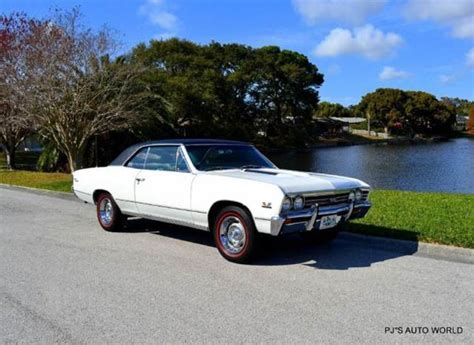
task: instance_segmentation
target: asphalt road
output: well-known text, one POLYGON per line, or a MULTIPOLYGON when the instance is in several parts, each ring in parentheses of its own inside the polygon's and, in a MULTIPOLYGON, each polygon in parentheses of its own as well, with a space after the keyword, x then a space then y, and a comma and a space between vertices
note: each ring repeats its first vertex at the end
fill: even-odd
POLYGON ((92 206, 66 199, 0 188, 0 343, 204 343, 392 343, 396 342, 473 343, 474 279, 474 265, 444 261, 371 249, 343 240, 337 240, 330 245, 308 246, 295 237, 274 241, 266 241, 262 257, 254 265, 237 265, 225 261, 213 246, 209 233, 139 220, 132 221, 126 233, 108 233, 99 229, 92 206), (385 334, 386 327, 430 327, 428 334, 385 334), (462 334, 431 334, 433 326, 462 327, 462 334))

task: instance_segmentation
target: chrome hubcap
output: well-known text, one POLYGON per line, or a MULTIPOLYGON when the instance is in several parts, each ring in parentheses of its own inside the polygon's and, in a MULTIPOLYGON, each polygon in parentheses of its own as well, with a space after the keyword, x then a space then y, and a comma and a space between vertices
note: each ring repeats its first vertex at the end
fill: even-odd
POLYGON ((221 223, 219 229, 220 242, 225 249, 231 253, 234 254, 238 253, 242 251, 245 245, 246 240, 246 236, 244 226, 238 218, 234 216, 227 216, 221 223))
POLYGON ((113 217, 113 209, 111 200, 110 200, 106 198, 102 199, 99 206, 101 222, 106 225, 107 225, 111 224, 113 217))

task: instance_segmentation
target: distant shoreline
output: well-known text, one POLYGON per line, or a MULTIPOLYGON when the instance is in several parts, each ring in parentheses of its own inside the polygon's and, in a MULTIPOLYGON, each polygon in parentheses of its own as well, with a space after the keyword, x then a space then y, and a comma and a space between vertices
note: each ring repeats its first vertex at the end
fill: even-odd
POLYGON ((283 148, 272 149, 270 148, 264 148, 264 151, 275 153, 288 152, 302 152, 309 151, 314 149, 329 148, 363 145, 407 145, 426 144, 447 141, 452 139, 465 138, 474 139, 474 135, 464 133, 460 133, 453 136, 438 136, 426 138, 408 138, 398 137, 386 139, 370 139, 362 137, 352 138, 350 139, 337 137, 329 139, 321 139, 316 143, 309 145, 306 147, 281 149, 283 148))

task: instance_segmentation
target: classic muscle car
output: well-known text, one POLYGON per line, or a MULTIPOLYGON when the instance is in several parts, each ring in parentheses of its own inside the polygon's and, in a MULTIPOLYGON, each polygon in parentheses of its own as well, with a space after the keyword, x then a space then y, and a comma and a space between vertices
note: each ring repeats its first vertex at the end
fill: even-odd
POLYGON ((82 200, 96 205, 97 217, 102 228, 108 231, 118 231, 123 227, 127 216, 136 216, 211 231, 217 248, 226 259, 236 262, 248 262, 255 252, 259 233, 275 236, 298 232, 309 240, 323 241, 334 238, 343 224, 351 219, 363 217, 372 205, 367 198, 371 187, 358 179, 324 174, 279 169, 253 146, 247 143, 227 140, 179 139, 140 143, 125 150, 107 167, 92 168, 75 171, 73 175, 73 190, 76 196, 82 200))

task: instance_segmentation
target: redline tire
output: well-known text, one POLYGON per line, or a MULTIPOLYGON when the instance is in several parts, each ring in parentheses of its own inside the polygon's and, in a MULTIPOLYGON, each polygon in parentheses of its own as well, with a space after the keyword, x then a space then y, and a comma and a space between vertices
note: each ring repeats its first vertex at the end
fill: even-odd
POLYGON ((97 199, 96 208, 97 216, 100 226, 106 231, 114 232, 115 231, 119 231, 123 229, 123 216, 120 210, 112 196, 108 193, 104 192, 99 195, 97 199))
POLYGON ((239 263, 248 263, 253 258, 256 251, 257 243, 257 233, 252 219, 248 212, 237 206, 229 206, 224 208, 218 213, 213 226, 213 236, 216 247, 222 256, 229 261, 239 263))

